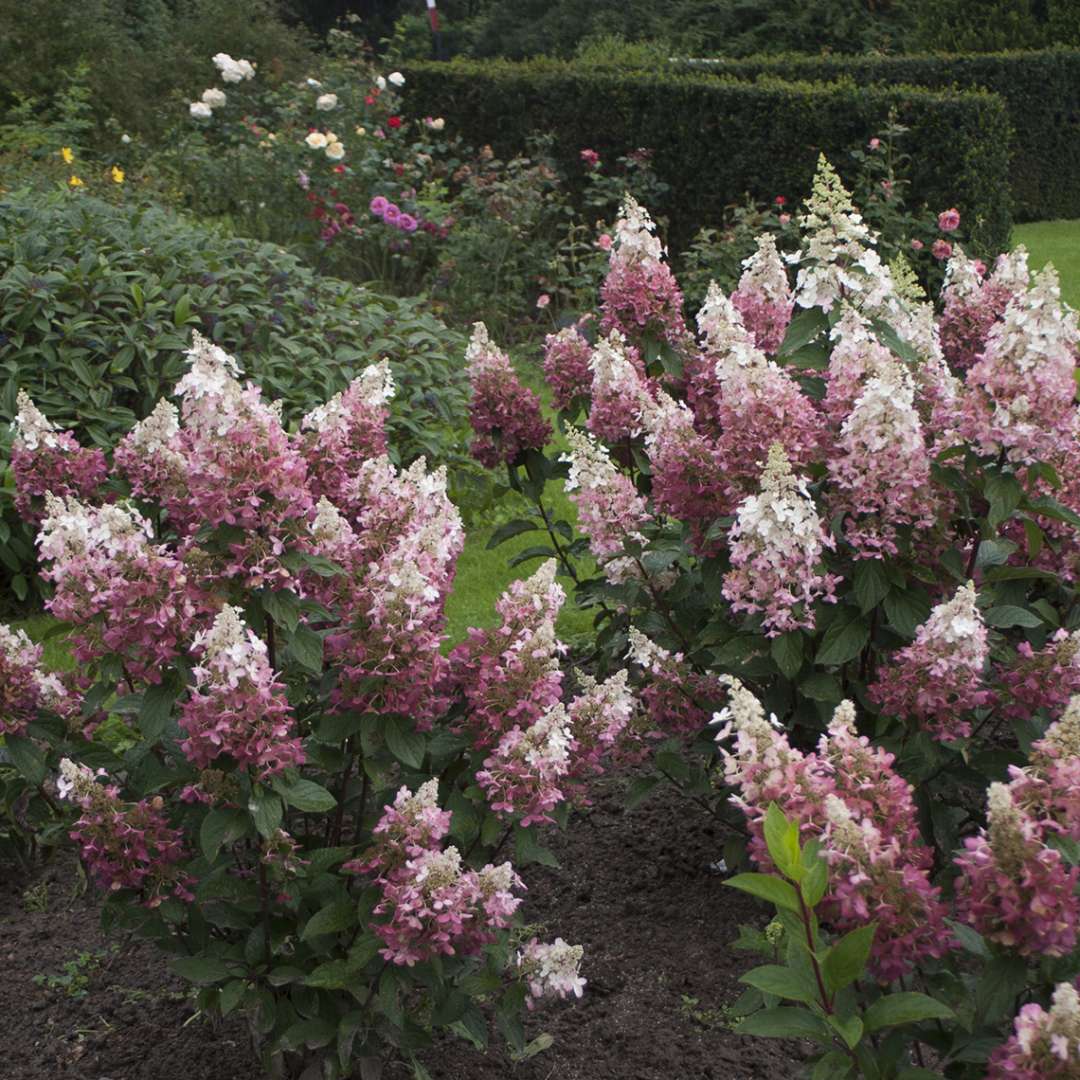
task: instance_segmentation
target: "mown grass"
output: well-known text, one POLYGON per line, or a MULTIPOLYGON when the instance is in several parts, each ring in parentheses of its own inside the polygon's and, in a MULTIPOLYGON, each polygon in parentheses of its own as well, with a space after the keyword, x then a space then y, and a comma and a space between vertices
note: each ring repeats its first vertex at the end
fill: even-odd
POLYGON ((1025 224, 1016 226, 1013 233, 1013 243, 1026 245, 1030 254, 1030 266, 1034 269, 1040 269, 1048 262, 1052 262, 1060 277, 1063 299, 1073 307, 1080 309, 1080 219, 1073 219, 1025 224))

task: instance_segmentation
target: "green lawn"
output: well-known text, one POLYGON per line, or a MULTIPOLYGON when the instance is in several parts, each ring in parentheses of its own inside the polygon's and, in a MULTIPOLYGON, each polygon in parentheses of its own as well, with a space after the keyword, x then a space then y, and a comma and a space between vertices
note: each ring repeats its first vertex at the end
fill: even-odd
POLYGON ((1014 226, 1013 243, 1027 246, 1031 256, 1030 264, 1033 269, 1040 269, 1048 262, 1052 262, 1060 275, 1063 299, 1073 307, 1080 309, 1080 219, 1032 223, 1014 226))

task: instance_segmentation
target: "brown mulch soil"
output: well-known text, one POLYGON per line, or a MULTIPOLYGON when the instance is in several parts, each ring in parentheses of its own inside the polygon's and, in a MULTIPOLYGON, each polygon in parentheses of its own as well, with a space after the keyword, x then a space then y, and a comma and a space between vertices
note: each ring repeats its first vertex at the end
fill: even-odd
MULTIPOLYGON (((724 885, 708 867, 718 858, 719 840, 707 815, 672 791, 658 792, 634 811, 625 810, 621 783, 600 786, 593 811, 547 839, 562 867, 530 867, 524 874, 529 890, 523 915, 546 936, 584 945, 587 987, 582 1001, 537 1010, 525 1021, 529 1039, 548 1031, 555 1039, 553 1047, 515 1066, 494 1037, 485 1056, 460 1041, 442 1041, 422 1058, 435 1080, 788 1080, 801 1074, 799 1046, 735 1036, 724 1021, 724 1009, 741 993, 737 978, 755 959, 730 948, 740 922, 762 922, 762 908, 724 885)), ((216 1029, 194 1013, 185 985, 167 971, 164 958, 148 945, 102 935, 93 897, 71 899, 76 881, 75 864, 61 855, 31 881, 0 865, 0 1079, 5 1080, 259 1080, 244 1021, 232 1018, 216 1029), (85 952, 86 995, 79 998, 34 983, 34 975, 56 975, 85 952)), ((390 1070, 386 1080, 412 1073, 390 1070)))

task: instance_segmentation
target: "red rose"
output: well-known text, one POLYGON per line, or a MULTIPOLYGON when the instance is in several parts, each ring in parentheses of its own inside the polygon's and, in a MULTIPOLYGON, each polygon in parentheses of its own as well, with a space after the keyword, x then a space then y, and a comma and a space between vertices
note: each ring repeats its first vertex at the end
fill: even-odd
POLYGON ((343 164, 339 164, 333 167, 333 172, 340 174, 345 172, 345 167, 343 164))
POLYGON ((400 128, 402 124, 402 119, 398 116, 390 116, 387 123, 390 128, 395 129, 400 128))
POLYGON ((781 207, 786 205, 786 199, 783 195, 778 195, 773 200, 775 205, 781 207))
POLYGON ((375 104, 375 97, 369 95, 365 97, 365 103, 370 106, 375 104))

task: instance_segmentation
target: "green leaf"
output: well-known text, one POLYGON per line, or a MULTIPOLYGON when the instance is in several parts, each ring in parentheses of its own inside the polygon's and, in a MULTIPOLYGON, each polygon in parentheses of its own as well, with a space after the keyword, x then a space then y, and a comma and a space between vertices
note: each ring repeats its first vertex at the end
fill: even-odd
POLYGON ((1027 966, 1020 957, 1010 955, 996 956, 984 966, 976 986, 975 1003, 976 1014, 983 1023, 992 1024, 1005 1017, 1014 1015, 1016 999, 1027 987, 1027 966))
POLYGON ((241 979, 234 979, 225 985, 220 992, 218 1002, 218 1007, 222 1017, 229 1015, 240 1002, 247 990, 247 984, 241 979))
POLYGON ((283 808, 281 800, 277 794, 255 784, 248 807, 249 812, 260 835, 268 839, 272 837, 280 826, 283 818, 283 808))
POLYGON ((644 801, 650 793, 654 790, 663 782, 663 778, 657 775, 648 776, 635 778, 628 787, 625 801, 627 809, 634 809, 644 801))
POLYGON ((799 684, 799 689, 804 696, 812 700, 819 701, 829 704, 839 703, 843 698, 842 686, 836 677, 827 673, 816 673, 809 676, 799 684))
POLYGON ((320 965, 303 978, 304 985, 318 989, 346 989, 356 984, 363 970, 346 960, 336 959, 320 965))
POLYGON ((798 881, 802 876, 802 869, 799 845, 799 827, 797 822, 789 821, 776 803, 771 803, 766 812, 764 828, 764 834, 769 854, 776 866, 785 877, 798 881))
POLYGON ((765 993, 792 1000, 808 1003, 818 1002, 818 993, 815 987, 799 972, 791 968, 774 964, 770 964, 755 968, 740 977, 741 981, 765 993))
POLYGON ((757 873, 742 873, 731 877, 723 881, 724 885, 746 892, 777 906, 797 913, 800 908, 795 888, 788 882, 777 876, 757 873))
POLYGON ((217 808, 211 810, 203 820, 200 830, 200 846, 207 861, 213 863, 217 857, 219 851, 222 846, 243 836, 249 828, 248 819, 242 810, 217 808))
POLYGON ((44 781, 47 773, 45 757, 42 752, 30 738, 8 734, 5 738, 5 746, 12 762, 21 775, 32 785, 36 787, 44 781))
POLYGON ((299 622, 301 600, 296 594, 288 590, 281 590, 274 592, 264 592, 261 598, 263 610, 272 618, 275 623, 292 633, 297 629, 299 622))
POLYGON ((274 787, 290 806, 302 811, 315 813, 328 811, 337 805, 337 800, 325 787, 307 779, 297 779, 290 783, 278 777, 274 779, 274 787))
POLYGON ((814 307, 805 310, 794 316, 790 322, 777 355, 783 357, 789 356, 816 338, 827 328, 828 322, 826 315, 820 308, 814 307))
POLYGON ((828 865, 825 859, 818 854, 815 846, 807 843, 802 855, 805 874, 800 886, 806 905, 812 909, 818 904, 824 895, 828 885, 828 865))
POLYGON ((861 613, 866 614, 879 604, 889 592, 890 584, 881 561, 876 559, 864 559, 857 562, 854 574, 854 591, 861 613))
POLYGON ((981 959, 990 959, 991 954, 983 936, 968 925, 952 920, 946 920, 947 924, 962 948, 967 952, 981 959))
POLYGON ((805 1009, 790 1007, 777 1007, 757 1012, 739 1022, 734 1029, 737 1034, 741 1034, 790 1039, 795 1038, 807 1038, 826 1043, 832 1040, 827 1027, 820 1019, 805 1009))
POLYGON ((301 940, 306 940, 319 935, 338 933, 354 926, 357 918, 356 904, 350 900, 341 900, 332 903, 320 910, 307 922, 301 935, 301 940))
POLYGON ((851 931, 829 948, 822 962, 822 971, 828 990, 833 994, 849 985, 863 974, 873 941, 877 925, 873 923, 851 931))
POLYGON ((815 659, 816 664, 830 666, 839 666, 858 656, 869 640, 869 623, 863 616, 850 613, 846 619, 841 615, 826 631, 815 659))
POLYGON ((828 1022, 841 1036, 848 1047, 854 1049, 858 1044, 864 1032, 864 1022, 857 1016, 851 1016, 844 1019, 832 1013, 828 1018, 828 1022))
POLYGON ((525 866, 535 863, 551 867, 558 868, 559 864, 554 854, 538 842, 535 829, 515 825, 514 830, 515 852, 515 865, 525 866))
POLYGON ((863 1021, 866 1033, 870 1033, 887 1027, 919 1022, 932 1019, 950 1019, 954 1017, 953 1011, 942 1003, 922 993, 905 991, 891 994, 880 998, 871 1005, 864 1014, 863 1021))
POLYGON ((542 524, 535 520, 515 519, 495 529, 485 546, 489 550, 498 546, 510 539, 523 533, 542 530, 542 524))
POLYGON ((177 299, 174 309, 173 318, 174 326, 180 327, 186 324, 191 314, 191 301, 188 294, 184 293, 177 299))
POLYGON ((995 474, 988 478, 985 487, 985 494, 990 503, 988 519, 991 528, 996 529, 1009 518, 1022 502, 1024 493, 1015 475, 1009 474, 995 474))
POLYGON ((187 956, 177 958, 172 961, 170 966, 178 975, 191 982, 201 985, 207 985, 222 981, 230 976, 229 970, 223 961, 215 957, 203 956, 187 956))
POLYGON ((852 1061, 848 1055, 840 1051, 834 1050, 824 1055, 817 1063, 811 1076, 811 1080, 842 1080, 850 1075, 852 1061))
POLYGON ((296 1050, 303 1046, 313 1049, 328 1045, 337 1035, 337 1025, 326 1018, 316 1017, 310 1019, 302 1020, 290 1026, 281 1036, 280 1043, 283 1049, 296 1050))
POLYGON ((917 628, 929 617, 931 606, 929 597, 923 590, 915 588, 901 591, 894 590, 889 593, 884 602, 886 615, 891 626, 905 637, 913 637, 917 628))
POLYGON ((157 742, 165 732, 168 720, 171 716, 174 703, 180 692, 180 688, 170 680, 150 687, 146 690, 138 722, 139 729, 143 736, 151 743, 157 742))
POLYGON ((422 766, 427 744, 424 736, 410 727, 406 719, 395 717, 388 720, 385 732, 387 746, 397 760, 412 768, 418 769, 422 766))
POLYGON ((315 674, 321 674, 323 669, 323 639, 319 634, 305 626, 298 626, 291 636, 289 644, 289 654, 305 669, 315 674))
POLYGON ((803 635, 797 630, 778 636, 772 640, 770 651, 773 659, 782 674, 789 679, 793 678, 802 667, 803 659, 803 635))
POLYGON ((987 626, 998 628, 1006 628, 1016 626, 1031 628, 1042 626, 1043 621, 1038 615, 1022 607, 1007 604, 993 607, 987 610, 984 615, 984 620, 987 626))

